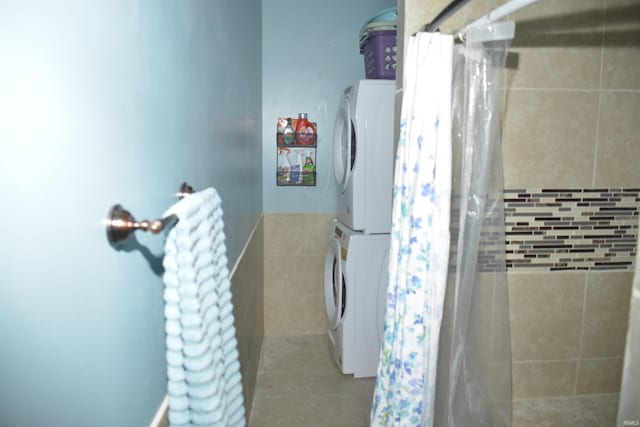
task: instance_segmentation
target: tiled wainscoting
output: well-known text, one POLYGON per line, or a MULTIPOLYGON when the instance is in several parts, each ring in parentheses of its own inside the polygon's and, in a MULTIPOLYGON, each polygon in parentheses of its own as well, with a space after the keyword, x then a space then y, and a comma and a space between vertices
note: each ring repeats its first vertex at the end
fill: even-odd
POLYGON ((633 272, 580 272, 519 273, 511 271, 508 275, 513 369, 513 397, 532 397, 615 392, 619 391, 628 317, 630 296, 633 272))
MULTIPOLYGON (((531 263, 546 264, 535 266, 515 262, 508 270, 514 397, 521 398, 619 392, 634 263, 627 263, 635 249, 628 246, 637 233, 638 190, 591 190, 553 191, 545 189, 519 190, 515 193, 505 192, 509 211, 506 218, 507 230, 531 233, 523 235, 508 234, 509 248, 520 245, 507 259, 533 254, 531 263), (607 270, 599 270, 596 262, 607 262, 613 259, 624 259, 623 263, 609 265, 607 270), (570 271, 554 271, 556 261, 575 268, 570 271), (589 227, 609 227, 597 230, 599 236, 609 234, 607 238, 593 236, 589 227), (575 209, 566 212, 567 203, 575 205, 575 209), (601 210, 617 206, 632 209, 601 210), (566 231, 555 227, 577 227, 566 231), (612 250, 610 257, 601 250, 612 250), (585 237, 592 239, 589 244, 584 242, 585 237), (528 215, 512 215, 529 211, 528 215), (574 252, 586 249, 594 252, 574 252)), ((264 321, 265 335, 306 335, 325 334, 327 326, 323 297, 323 270, 324 258, 331 232, 332 214, 264 214, 264 321)))
POLYGON ((244 399, 247 417, 250 413, 253 399, 264 333, 263 294, 264 222, 262 217, 257 224, 231 277, 236 332, 243 385, 244 399))
POLYGON ((638 188, 559 189, 524 188, 505 190, 506 261, 508 271, 513 369, 513 397, 531 397, 618 392, 620 385, 636 250, 640 201, 638 188))
POLYGON ((330 240, 331 226, 336 214, 294 213, 272 213, 264 215, 265 238, 264 247, 264 266, 265 272, 264 295, 265 335, 308 335, 323 334, 327 332, 327 324, 323 290, 323 268, 326 251, 330 240))

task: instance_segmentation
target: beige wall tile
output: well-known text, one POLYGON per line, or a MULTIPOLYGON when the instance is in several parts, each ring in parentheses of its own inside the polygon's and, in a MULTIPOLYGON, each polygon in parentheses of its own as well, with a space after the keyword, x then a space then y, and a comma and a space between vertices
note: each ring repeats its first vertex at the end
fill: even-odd
POLYGON ((306 245, 304 249, 305 255, 316 256, 325 256, 331 236, 334 220, 336 216, 333 212, 330 214, 304 214, 303 223, 307 237, 305 240, 306 245))
POLYGON ((250 322, 254 320, 252 317, 249 321, 246 317, 240 320, 235 319, 236 335, 238 348, 239 360, 243 371, 247 368, 250 356, 250 352, 252 347, 252 342, 254 341, 256 334, 251 323, 250 322))
POLYGON ((640 4, 635 0, 607 0, 603 60, 603 77, 602 86, 606 89, 629 89, 640 90, 640 44, 638 35, 640 31, 640 4))
POLYGON ((304 325, 302 319, 301 298, 287 298, 280 295, 272 295, 264 294, 264 303, 265 335, 304 335, 304 325))
POLYGON ((282 255, 303 255, 305 252, 306 239, 305 232, 305 214, 289 213, 270 213, 264 214, 265 232, 265 240, 264 245, 265 255, 269 256, 282 255))
POLYGON ((239 359, 241 366, 241 370, 245 408, 248 415, 253 399, 258 371, 258 367, 261 350, 263 335, 255 331, 250 323, 244 323, 242 330, 237 332, 239 338, 243 336, 251 337, 251 341, 248 343, 248 347, 244 352, 239 343, 239 359))
MULTIPOLYGON (((259 262, 258 267, 258 286, 256 289, 256 302, 257 306, 256 309, 255 328, 256 332, 260 337, 264 336, 264 282, 265 284, 264 270, 264 217, 263 217, 256 232, 257 236, 256 243, 258 254, 258 258, 259 262)), ((254 357, 257 353, 259 359, 259 346, 257 351, 253 353, 254 357)))
POLYGON ((267 256, 265 259, 265 294, 272 295, 279 294, 291 297, 297 295, 322 295, 323 289, 324 257, 316 256, 293 256, 287 257, 283 256, 275 257, 267 256))
POLYGON ((245 399, 245 405, 247 417, 247 421, 249 421, 255 393, 259 368, 261 351, 263 339, 261 334, 255 341, 256 351, 251 352, 248 365, 242 374, 243 378, 243 391, 245 399))
POLYGON ((529 187, 550 188, 567 186, 574 187, 589 187, 592 182, 598 102, 598 93, 577 91, 517 90, 511 89, 508 94, 507 105, 503 127, 503 147, 505 188, 529 187))
POLYGON ((510 314, 509 305, 509 300, 508 281, 507 277, 500 277, 501 273, 488 273, 483 276, 492 277, 493 282, 492 325, 491 348, 491 358, 492 362, 509 361, 512 359, 510 314))
POLYGON ((308 295, 303 298, 303 303, 305 304, 306 308, 303 318, 304 320, 304 335, 311 335, 326 334, 328 330, 328 323, 324 299, 323 295, 308 295))
POLYGON ((633 273, 623 272, 614 273, 610 272, 607 273, 589 273, 587 280, 587 291, 583 332, 581 358, 610 357, 622 357, 625 349, 626 335, 628 327, 629 304, 633 277, 633 273))
MULTIPOLYGON (((254 321, 254 329, 261 341, 265 334, 264 306, 264 294, 260 292, 256 296, 257 306, 256 315, 254 321)), ((260 347, 256 348, 256 352, 252 353, 252 357, 253 356, 257 355, 259 359, 259 355, 260 347)))
POLYGON ((513 362, 513 397, 518 398, 568 395, 573 394, 573 390, 576 379, 577 367, 577 360, 570 360, 568 361, 536 362, 513 362))
POLYGON ((273 256, 265 255, 264 260, 264 274, 265 278, 264 287, 264 293, 267 295, 272 295, 284 293, 286 286, 284 282, 286 279, 286 272, 283 272, 284 268, 280 263, 285 262, 289 258, 286 256, 273 256))
POLYGON ((264 279, 263 264, 263 218, 261 218, 231 278, 236 334, 243 386, 244 401, 247 415, 250 411, 254 392, 257 373, 257 362, 259 358, 264 333, 262 316, 263 310, 262 291, 264 279))
POLYGON ((327 324, 324 302, 320 295, 299 295, 294 297, 290 296, 276 295, 265 295, 265 335, 312 335, 326 333, 328 325, 327 324))
MULTIPOLYGON (((602 94, 601 99, 597 157, 596 162, 596 186, 628 186, 637 187, 640 181, 640 133, 640 92, 609 92, 602 94)), ((640 68, 637 72, 640 75, 640 68)))
POLYGON ((509 17, 516 20, 517 28, 527 25, 527 29, 535 23, 535 27, 541 30, 578 30, 586 28, 591 29, 598 29, 602 24, 603 18, 602 11, 606 0, 564 0, 560 1, 541 1, 535 4, 519 10, 509 17), (565 23, 564 29, 558 24, 565 23))
POLYGON ((509 301, 510 307, 512 355, 514 361, 550 360, 557 359, 570 359, 579 357, 579 345, 583 308, 585 280, 585 275, 580 273, 558 273, 534 274, 509 274, 509 301))
POLYGON ((640 46, 631 46, 625 47, 627 36, 615 35, 611 33, 607 33, 605 40, 606 45, 611 46, 604 49, 603 60, 603 78, 602 87, 608 89, 627 89, 640 90, 640 73, 636 70, 640 69, 640 46))
POLYGON ((619 358, 607 358, 603 359, 586 359, 580 360, 578 368, 578 377, 576 385, 576 394, 604 393, 617 392, 620 390, 623 359, 619 358))
POLYGON ((234 315, 236 323, 242 322, 248 311, 255 311, 256 303, 253 299, 255 298, 255 292, 258 286, 262 286, 262 277, 263 273, 261 268, 262 262, 261 256, 263 252, 257 243, 257 229, 242 256, 242 258, 238 264, 231 279, 232 298, 234 307, 234 315))
POLYGON ((522 9, 514 15, 516 22, 516 34, 511 46, 510 53, 517 55, 517 70, 509 70, 508 80, 510 87, 578 89, 598 89, 600 84, 602 32, 604 11, 604 0, 567 0, 559 2, 540 2, 532 6, 522 9))
MULTIPOLYGON (((474 353, 478 355, 480 361, 489 363, 501 360, 506 356, 504 351, 510 349, 510 344, 507 340, 509 336, 508 307, 506 281, 501 289, 497 282, 501 274, 489 273, 481 273, 476 276, 477 280, 474 284, 473 296, 474 300, 470 312, 470 322, 468 335, 469 339, 468 345, 474 349, 474 353)), ((447 314, 453 313, 454 293, 450 291, 446 296, 445 303, 449 310, 447 314)), ((444 315, 444 330, 451 332, 452 317, 444 315)), ((441 342, 448 342, 452 337, 441 334, 441 342)))
POLYGON ((419 0, 402 0, 404 4, 404 9, 405 13, 404 18, 406 35, 409 36, 420 29, 426 22, 430 20, 444 7, 448 4, 448 0, 435 0, 428 2, 423 2, 419 0))
MULTIPOLYGON (((508 68, 506 80, 509 88, 545 88, 568 89, 589 89, 598 90, 600 83, 601 48, 599 46, 580 49, 569 49, 565 47, 535 47, 536 41, 520 41, 517 45, 514 41, 514 48, 509 50, 509 55, 517 55, 517 68, 508 68), (531 47, 526 47, 529 43, 535 45, 531 47)), ((596 34, 582 36, 586 45, 592 38, 597 37, 600 41, 602 36, 596 34)), ((510 58, 510 64, 514 61, 510 58)))
POLYGON ((265 332, 270 335, 282 334, 287 335, 326 333, 327 323, 324 305, 323 273, 325 256, 330 237, 334 214, 293 213, 293 214, 265 214, 264 288, 265 332))
POLYGON ((331 228, 336 214, 308 213, 271 213, 265 215, 265 255, 270 256, 284 255, 288 256, 301 255, 313 255, 324 256, 331 236, 331 228))

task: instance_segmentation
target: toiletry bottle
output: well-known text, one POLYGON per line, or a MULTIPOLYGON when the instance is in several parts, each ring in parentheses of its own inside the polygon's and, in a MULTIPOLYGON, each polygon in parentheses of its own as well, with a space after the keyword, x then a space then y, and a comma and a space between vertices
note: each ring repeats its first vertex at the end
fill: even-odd
POLYGON ((303 184, 303 167, 305 163, 305 155, 303 151, 302 150, 298 150, 296 154, 296 165, 298 169, 301 172, 296 176, 297 180, 295 181, 299 184, 303 184))
POLYGON ((292 125, 291 118, 287 118, 287 122, 286 126, 283 130, 282 135, 283 139, 283 143, 286 145, 292 145, 294 142, 296 138, 295 131, 292 125))
POLYGON ((312 186, 315 185, 315 166, 313 162, 312 155, 311 151, 307 151, 305 162, 303 168, 303 184, 312 186))
POLYGON ((290 152, 289 148, 280 148, 279 151, 277 170, 277 183, 280 185, 285 185, 289 183, 290 179, 290 164, 287 157, 290 152))
POLYGON ((299 157, 298 150, 294 148, 295 154, 295 160, 290 167, 289 184, 294 185, 298 184, 301 180, 301 170, 302 166, 299 162, 299 157))
POLYGON ((306 113, 299 113, 295 131, 298 144, 303 145, 313 145, 316 131, 314 124, 309 121, 306 113))

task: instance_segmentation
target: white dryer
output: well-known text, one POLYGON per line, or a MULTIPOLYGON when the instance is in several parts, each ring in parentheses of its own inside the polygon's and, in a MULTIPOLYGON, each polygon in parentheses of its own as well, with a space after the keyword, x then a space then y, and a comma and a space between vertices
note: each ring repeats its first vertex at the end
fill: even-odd
POLYGON ((382 344, 386 303, 387 275, 390 234, 377 234, 371 235, 351 230, 339 221, 334 221, 333 234, 325 259, 324 272, 324 289, 326 310, 329 321, 329 345, 337 365, 344 374, 352 374, 356 377, 376 377, 380 350, 382 344))
POLYGON ((389 233, 391 226, 391 207, 393 178, 392 174, 394 157, 393 149, 394 105, 395 81, 381 80, 361 80, 345 89, 336 118, 334 129, 334 144, 333 160, 335 176, 338 188, 337 195, 337 218, 351 229, 363 231, 367 233, 389 233))

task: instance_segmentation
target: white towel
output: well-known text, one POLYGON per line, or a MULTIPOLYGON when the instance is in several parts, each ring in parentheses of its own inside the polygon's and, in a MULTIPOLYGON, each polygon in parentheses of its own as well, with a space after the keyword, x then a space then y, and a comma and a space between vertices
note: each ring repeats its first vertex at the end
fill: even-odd
POLYGON ((165 244, 164 273, 165 326, 166 334, 169 415, 170 427, 187 426, 212 426, 221 427, 244 426, 245 422, 242 388, 235 331, 220 198, 214 189, 210 188, 184 198, 166 212, 165 216, 175 214, 179 221, 169 233, 165 244))

